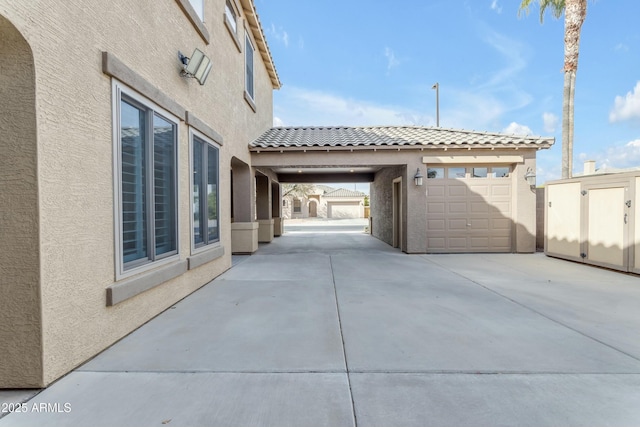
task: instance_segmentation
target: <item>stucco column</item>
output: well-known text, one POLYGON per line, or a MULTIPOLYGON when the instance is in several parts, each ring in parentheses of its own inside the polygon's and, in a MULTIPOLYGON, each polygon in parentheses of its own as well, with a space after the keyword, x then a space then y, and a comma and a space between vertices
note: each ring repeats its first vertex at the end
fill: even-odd
POLYGON ((251 168, 245 163, 235 158, 231 160, 232 170, 232 189, 233 211, 233 223, 231 224, 232 244, 232 253, 239 254, 254 253, 258 248, 258 223, 254 221, 253 187, 254 183, 253 174, 251 168))
POLYGON ((515 182, 512 183, 515 194, 513 207, 515 214, 513 219, 515 222, 515 252, 520 253, 531 253, 536 251, 536 190, 531 188, 524 177, 529 168, 535 173, 536 169, 535 152, 529 152, 524 155, 524 163, 517 164, 514 171, 514 176, 515 182))
POLYGON ((256 177, 256 209, 259 226, 258 239, 259 242, 267 243, 272 241, 274 237, 274 221, 271 216, 272 212, 271 180, 266 176, 258 174, 256 177))
POLYGON ((272 205, 272 217, 274 221, 274 237, 281 236, 283 232, 282 225, 282 204, 281 189, 280 184, 276 182, 272 182, 271 188, 272 200, 271 207, 272 205))
POLYGON ((404 206, 406 206, 405 213, 406 226, 404 228, 403 233, 405 233, 404 240, 406 246, 401 249, 407 253, 427 253, 427 209, 426 186, 426 168, 422 161, 421 156, 416 156, 407 164, 406 171, 406 175, 403 180, 405 184, 403 191, 406 197, 404 206), (415 186, 414 178, 419 168, 424 178, 421 186, 415 186))

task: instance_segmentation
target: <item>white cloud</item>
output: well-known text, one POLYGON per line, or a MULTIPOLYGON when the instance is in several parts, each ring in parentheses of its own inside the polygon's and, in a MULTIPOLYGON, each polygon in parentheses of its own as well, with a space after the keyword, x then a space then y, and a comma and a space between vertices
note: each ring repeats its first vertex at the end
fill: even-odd
POLYGON ((491 7, 491 9, 495 11, 499 14, 501 14, 502 10, 502 5, 501 7, 498 3, 498 0, 493 0, 490 7, 491 7))
POLYGON ((521 135, 532 135, 533 133, 531 129, 528 126, 519 124, 515 122, 511 122, 504 130, 503 128, 503 133, 521 135))
POLYGON ((556 129, 559 122, 559 120, 558 116, 554 115, 553 113, 545 112, 543 114, 543 121, 544 131, 551 134, 556 132, 556 129))
POLYGON ((629 50, 629 46, 623 43, 618 43, 614 48, 615 51, 622 52, 628 52, 629 50))
POLYGON ((582 162, 589 160, 595 160, 597 169, 622 169, 640 166, 640 138, 639 138, 620 146, 612 146, 598 153, 581 153, 577 156, 582 162))
POLYGON ((338 94, 289 86, 285 86, 277 92, 274 101, 274 113, 278 118, 278 125, 283 126, 356 126, 392 125, 430 125, 435 123, 434 117, 419 111, 404 107, 378 104, 373 102, 342 97, 338 94))
POLYGON ((280 127, 284 126, 284 123, 279 117, 275 116, 273 118, 273 126, 276 127, 280 127))
POLYGON ((397 59, 393 50, 386 46, 384 54, 387 59, 387 72, 390 72, 392 68, 394 68, 400 65, 400 63, 397 59))
POLYGON ((640 120, 640 81, 638 81, 632 92, 628 92, 625 97, 617 96, 614 101, 614 106, 609 116, 609 122, 616 122, 628 120, 640 120))
POLYGON ((272 38, 281 42, 287 47, 289 46, 289 36, 288 34, 282 27, 276 28, 274 24, 271 24, 270 31, 270 35, 272 38))

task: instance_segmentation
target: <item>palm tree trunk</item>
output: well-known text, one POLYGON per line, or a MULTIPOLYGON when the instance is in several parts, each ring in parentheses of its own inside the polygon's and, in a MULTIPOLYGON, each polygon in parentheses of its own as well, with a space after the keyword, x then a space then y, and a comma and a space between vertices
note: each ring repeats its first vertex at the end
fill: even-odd
POLYGON ((563 102, 562 150, 562 178, 571 178, 573 167, 573 139, 574 117, 574 101, 576 74, 578 65, 580 34, 582 25, 586 17, 587 0, 566 0, 565 5, 565 54, 563 102))

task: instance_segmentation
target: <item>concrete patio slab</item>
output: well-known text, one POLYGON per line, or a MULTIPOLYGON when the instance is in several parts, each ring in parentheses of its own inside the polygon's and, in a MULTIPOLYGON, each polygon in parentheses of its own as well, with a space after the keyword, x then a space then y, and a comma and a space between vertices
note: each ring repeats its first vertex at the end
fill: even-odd
POLYGON ((537 254, 532 256, 520 255, 460 255, 426 256, 427 260, 440 266, 446 266, 464 277, 562 324, 575 329, 593 338, 640 359, 640 340, 636 332, 640 330, 640 312, 637 308, 640 300, 640 277, 580 264, 547 257, 537 254), (508 272, 501 277, 490 273, 497 270, 508 272))
POLYGON ((430 265, 424 265, 425 277, 421 282, 386 281, 350 282, 338 287, 338 300, 349 368, 351 372, 371 371, 376 372, 536 372, 588 373, 617 373, 640 372, 640 361, 565 327, 481 287, 452 275, 447 282, 433 282, 429 277, 430 265))
POLYGON ((341 234, 316 233, 309 232, 307 233, 295 233, 285 234, 271 242, 270 244, 261 246, 259 250, 259 254, 264 255, 276 255, 281 256, 289 254, 307 254, 311 256, 326 255, 333 255, 363 253, 363 252, 370 253, 401 254, 400 249, 395 249, 383 242, 366 234, 359 232, 339 233, 341 234))
POLYGON ((333 287, 330 283, 313 281, 290 282, 282 281, 256 281, 216 280, 165 312, 80 368, 83 371, 139 371, 174 372, 178 371, 257 372, 345 372, 345 363, 333 287))
POLYGON ((640 355, 638 335, 640 328, 640 278, 545 257, 541 254, 406 255, 365 234, 291 233, 260 247, 256 255, 236 259, 235 267, 25 403, 45 410, 0 415, 0 427, 43 425, 227 426, 252 425, 410 426, 414 425, 617 426, 640 425, 640 355), (71 404, 71 412, 64 412, 66 403, 71 404))
POLYGON ((316 254, 280 254, 278 262, 274 263, 272 257, 263 255, 261 250, 260 254, 252 255, 249 263, 243 262, 238 264, 233 268, 220 276, 215 280, 235 280, 233 279, 264 281, 273 280, 306 282, 307 280, 332 282, 329 257, 316 254))
POLYGON ((1 427, 82 426, 103 427, 178 426, 303 426, 349 427, 354 426, 347 374, 234 374, 212 373, 102 373, 74 372, 40 394, 28 404, 29 413, 15 413, 0 420, 1 427))
POLYGON ((440 426, 474 427, 479 426, 586 426, 640 426, 640 375, 477 375, 455 374, 440 375, 400 374, 351 374, 351 383, 358 426, 363 427, 401 426, 405 427, 440 426))

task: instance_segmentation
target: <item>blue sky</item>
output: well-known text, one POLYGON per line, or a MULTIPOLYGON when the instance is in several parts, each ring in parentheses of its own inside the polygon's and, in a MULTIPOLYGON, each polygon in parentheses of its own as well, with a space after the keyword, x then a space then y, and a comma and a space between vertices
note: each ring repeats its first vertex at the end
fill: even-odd
MULTIPOLYGON (((556 136, 556 146, 538 153, 538 183, 559 178, 561 169, 561 124, 563 77, 563 18, 557 20, 549 13, 540 24, 538 5, 533 6, 529 15, 518 16, 519 0, 373 0, 272 1, 256 0, 256 5, 283 87, 274 93, 274 126, 322 125, 435 125, 435 81, 440 84, 440 127, 556 136)), ((581 172, 583 160, 596 160, 598 168, 623 168, 640 166, 640 5, 637 0, 589 0, 587 17, 583 27, 575 99, 574 171, 581 172)))

